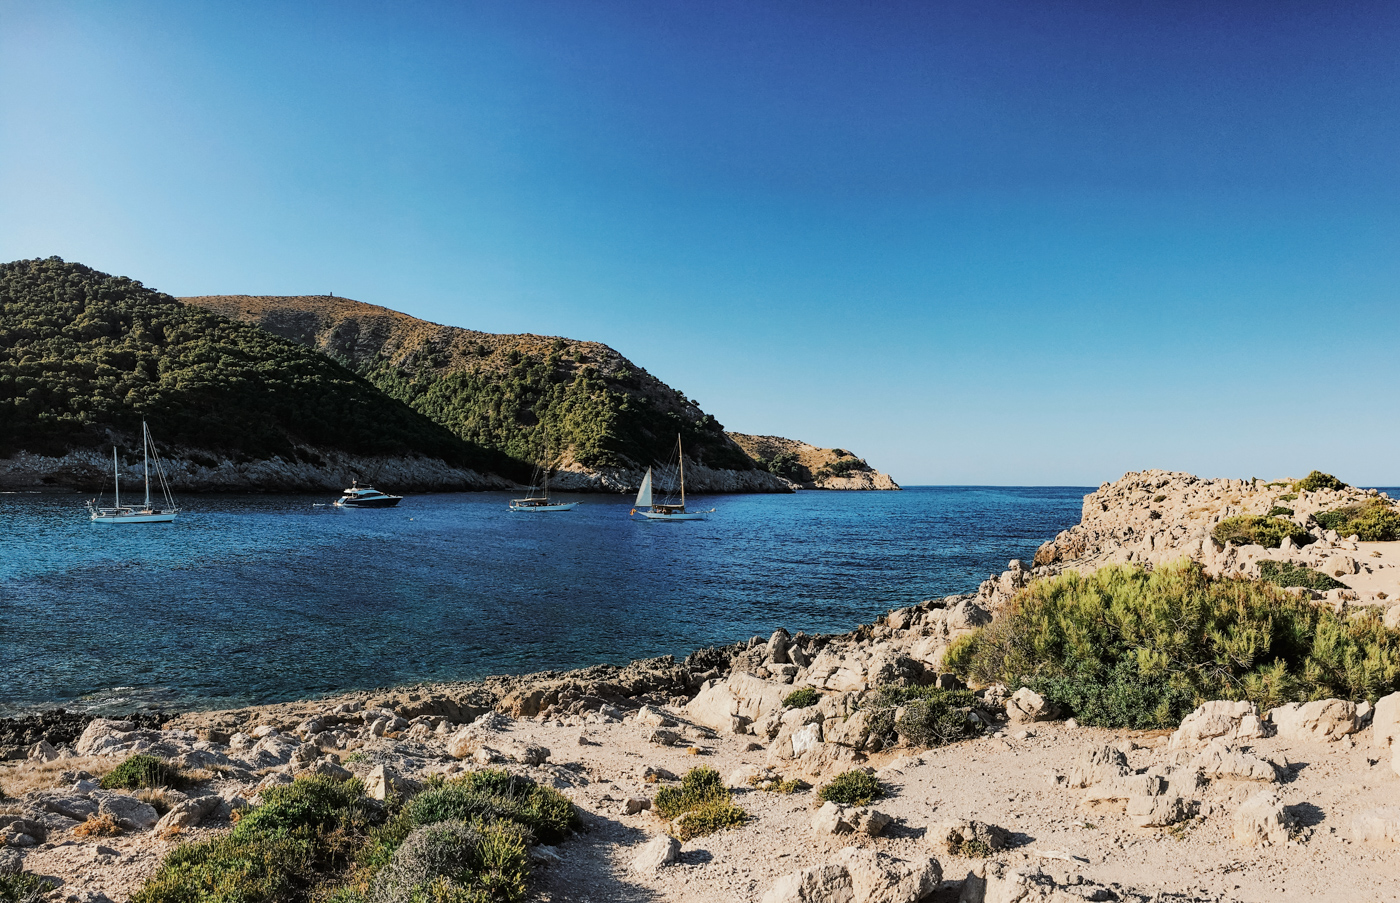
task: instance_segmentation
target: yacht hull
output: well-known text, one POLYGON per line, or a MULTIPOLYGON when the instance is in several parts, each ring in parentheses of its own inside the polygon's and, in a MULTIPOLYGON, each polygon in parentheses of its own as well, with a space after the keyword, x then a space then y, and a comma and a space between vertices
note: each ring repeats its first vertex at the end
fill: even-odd
POLYGON ((398 497, 387 497, 365 500, 350 500, 340 499, 335 501, 334 506, 342 508, 388 508, 396 506, 402 499, 398 497))
POLYGON ((573 503, 567 503, 532 506, 523 506, 511 505, 510 510, 516 512, 532 513, 537 512, 547 512, 570 511, 577 507, 581 503, 575 502, 573 503))
POLYGON ((706 515, 702 513, 684 513, 666 514, 643 511, 638 513, 643 515, 646 519, 656 521, 697 521, 706 519, 706 515))
POLYGON ((134 513, 132 514, 115 514, 109 515, 95 514, 91 517, 92 523, 115 524, 154 523, 172 523, 177 514, 172 513, 158 513, 146 514, 134 513))

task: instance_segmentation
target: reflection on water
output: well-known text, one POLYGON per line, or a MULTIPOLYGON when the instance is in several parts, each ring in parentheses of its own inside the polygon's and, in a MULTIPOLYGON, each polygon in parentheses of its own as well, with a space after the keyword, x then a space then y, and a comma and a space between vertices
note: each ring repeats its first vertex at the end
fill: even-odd
POLYGON ((1078 520, 1084 488, 929 487, 895 492, 809 492, 788 496, 708 496, 696 501, 718 512, 705 522, 657 523, 629 519, 630 498, 586 495, 576 511, 556 514, 512 514, 505 493, 440 494, 411 497, 392 510, 341 511, 309 496, 187 496, 180 519, 171 525, 92 525, 76 496, 0 494, 0 656, 11 677, 0 690, 0 712, 54 702, 74 708, 209 707, 265 702, 347 689, 619 662, 741 640, 783 626, 793 631, 843 631, 897 606, 968 589, 1015 557, 1030 558, 1038 544, 1078 520))

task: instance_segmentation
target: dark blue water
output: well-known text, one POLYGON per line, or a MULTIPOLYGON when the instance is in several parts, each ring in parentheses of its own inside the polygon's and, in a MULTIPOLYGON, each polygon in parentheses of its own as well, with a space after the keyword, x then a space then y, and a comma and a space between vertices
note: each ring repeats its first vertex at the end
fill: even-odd
POLYGON ((501 493, 410 496, 397 509, 344 511, 321 505, 330 499, 295 496, 187 496, 179 521, 170 525, 93 525, 74 496, 0 494, 0 706, 0 714, 55 703, 78 709, 221 707, 283 700, 334 691, 621 662, 765 635, 778 626, 810 632, 844 631, 898 606, 973 588, 1012 558, 1030 559, 1040 543, 1078 521, 1084 488, 925 487, 896 492, 809 492, 786 496, 708 496, 698 501, 718 510, 707 522, 657 523, 628 519, 629 498, 589 495, 573 513, 512 515, 501 493))

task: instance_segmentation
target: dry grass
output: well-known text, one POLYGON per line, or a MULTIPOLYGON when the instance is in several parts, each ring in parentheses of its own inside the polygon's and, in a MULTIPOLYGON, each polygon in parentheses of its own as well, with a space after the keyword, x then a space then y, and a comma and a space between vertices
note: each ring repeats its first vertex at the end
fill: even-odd
POLYGON ((0 769, 0 784, 4 789, 6 795, 18 797, 28 792, 61 787, 60 776, 66 771, 86 771, 97 781, 114 768, 120 761, 114 757, 90 756, 60 759, 48 762, 20 762, 0 769))
POLYGON ((168 813, 173 807, 173 803, 170 797, 168 788, 158 787, 156 788, 142 788, 134 791, 133 796, 150 805, 162 816, 168 813))
POLYGON ((72 829, 73 835, 81 837, 109 837, 123 834, 122 828, 115 821, 112 815, 104 813, 102 814, 89 816, 87 820, 72 829))

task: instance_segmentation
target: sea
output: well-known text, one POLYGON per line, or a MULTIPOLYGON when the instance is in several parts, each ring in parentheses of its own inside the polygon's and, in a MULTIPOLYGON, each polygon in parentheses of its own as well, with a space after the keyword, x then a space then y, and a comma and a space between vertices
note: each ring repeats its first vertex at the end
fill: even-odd
POLYGON ((182 512, 172 525, 90 524, 79 495, 0 493, 0 716, 53 707, 95 713, 213 709, 290 700, 343 691, 617 663, 768 636, 778 626, 793 632, 841 632, 918 601, 972 590, 1014 558, 1030 561, 1039 544, 1079 521, 1082 499, 1093 487, 960 487, 915 487, 895 491, 696 496, 689 507, 714 511, 705 521, 659 523, 629 516, 631 498, 601 495, 557 496, 581 505, 570 513, 524 514, 508 511, 509 493, 411 495, 393 510, 344 510, 331 507, 332 497, 303 495, 191 495, 181 499, 182 512))

